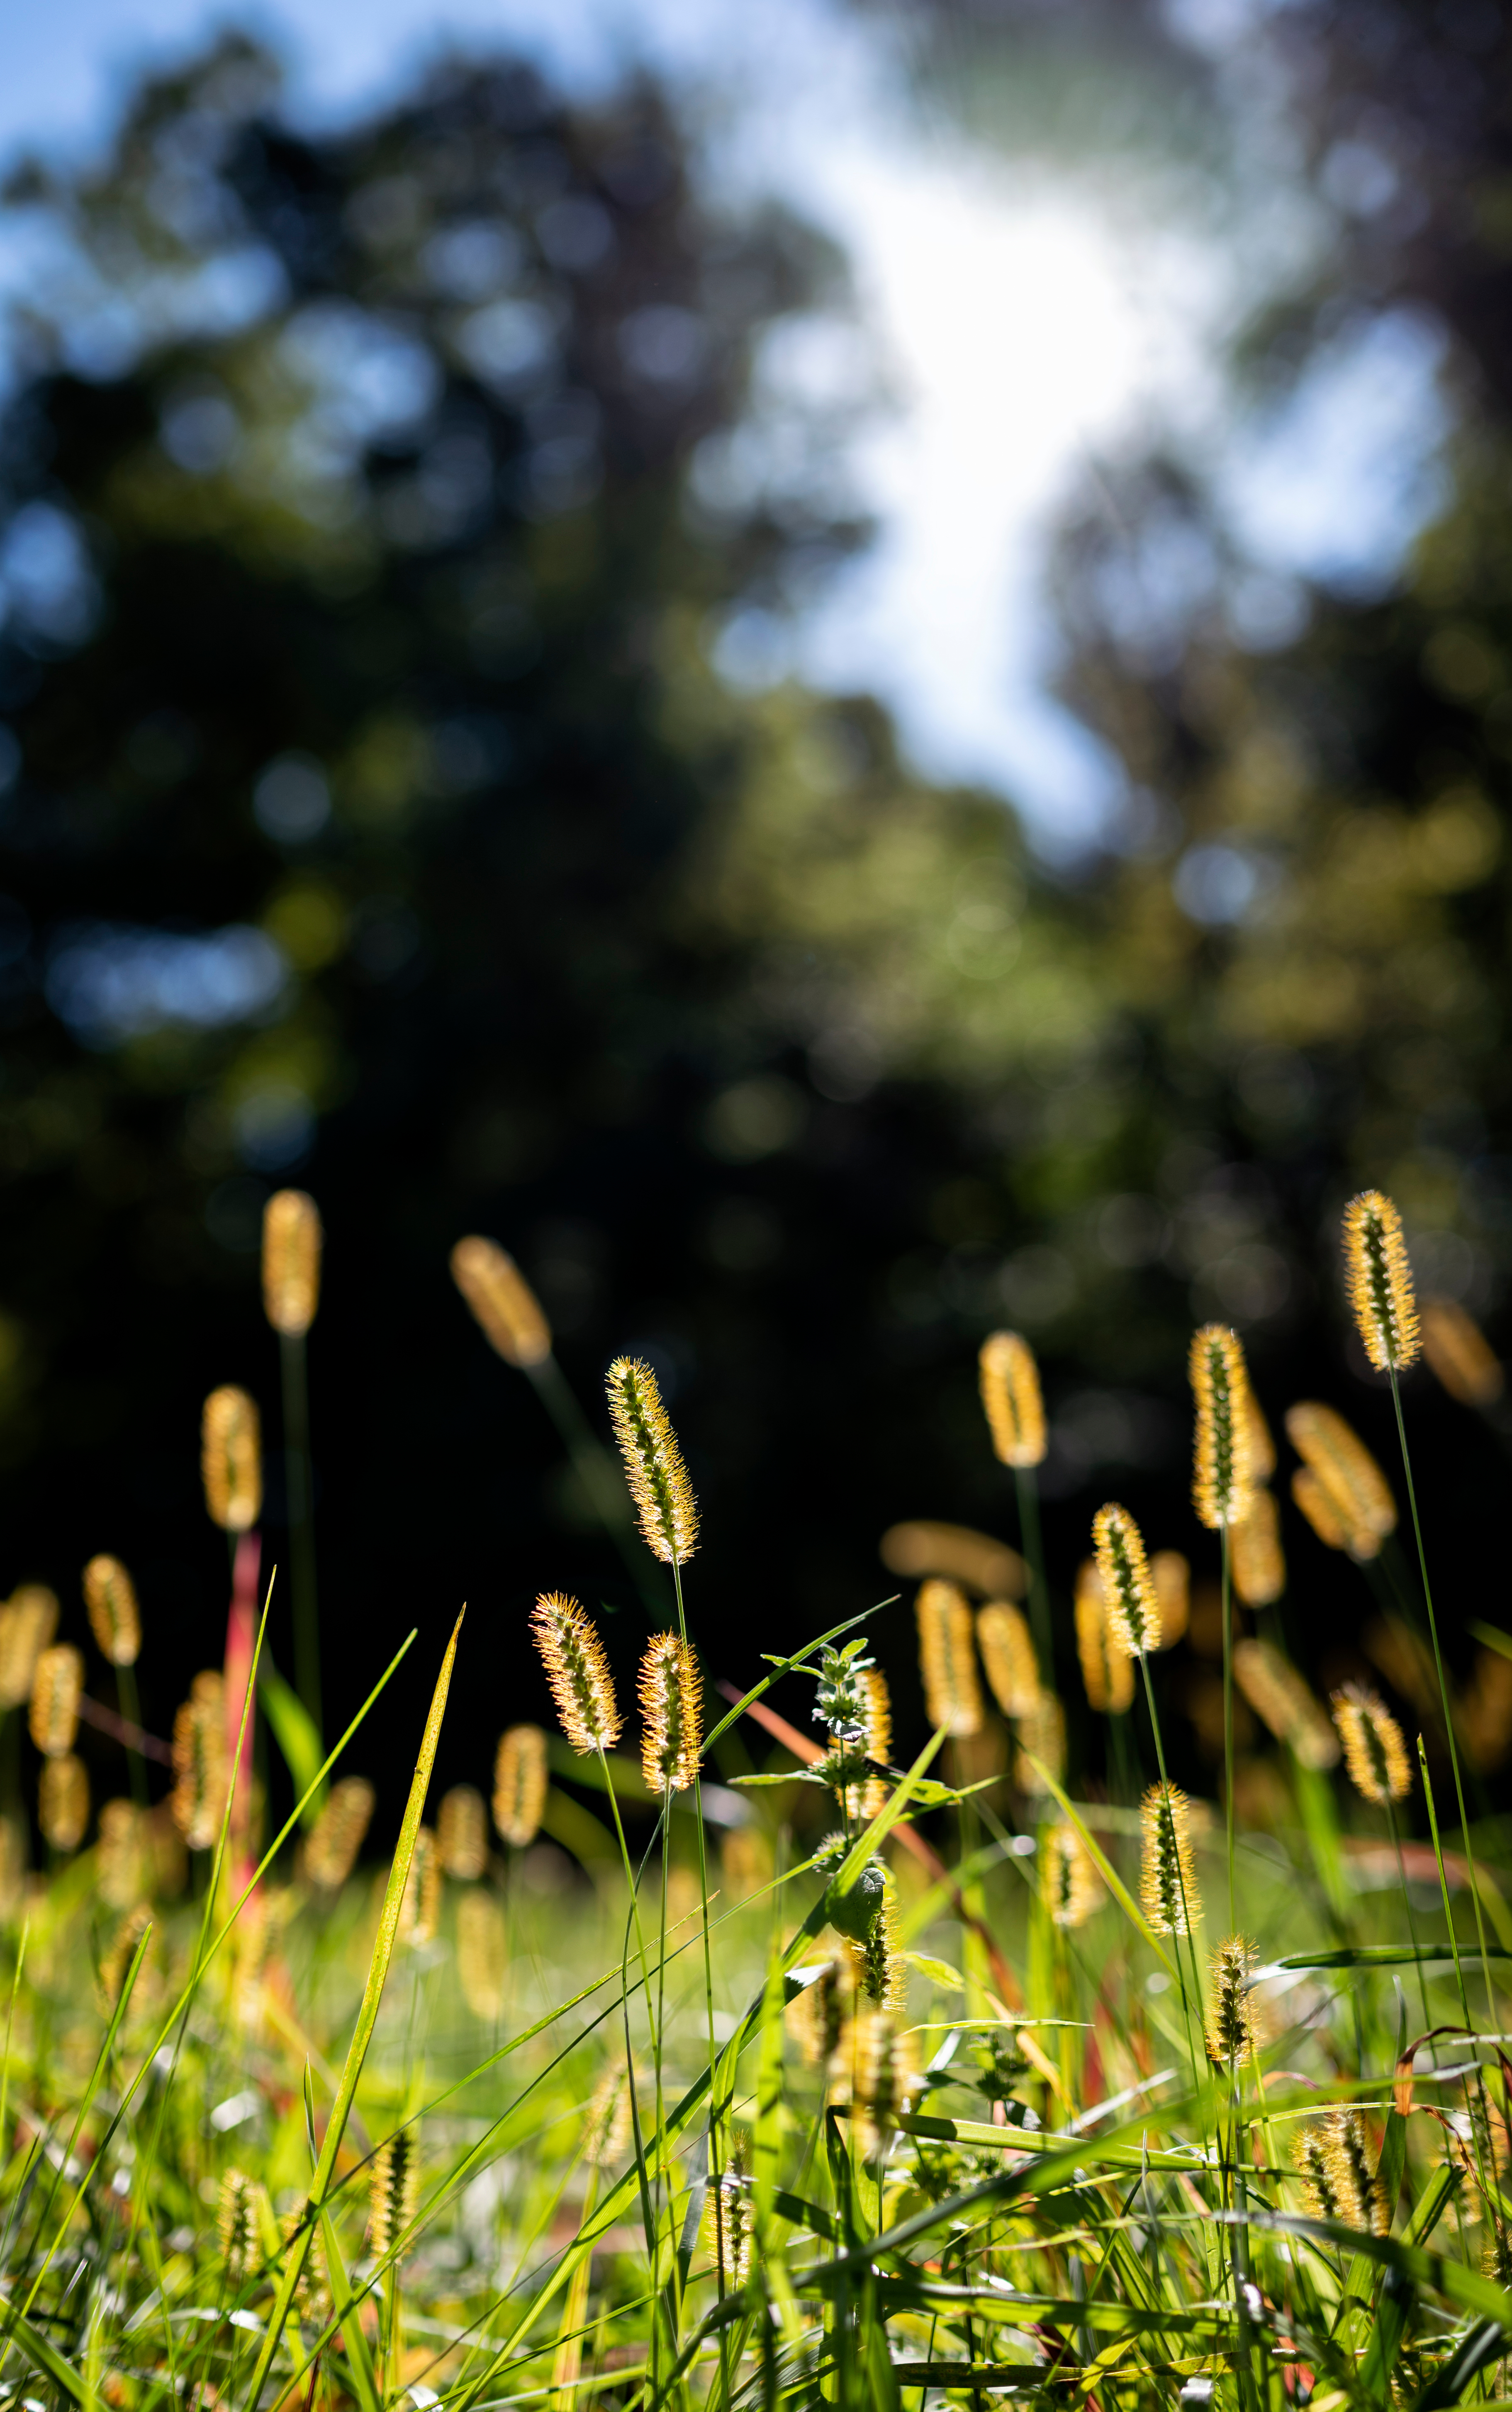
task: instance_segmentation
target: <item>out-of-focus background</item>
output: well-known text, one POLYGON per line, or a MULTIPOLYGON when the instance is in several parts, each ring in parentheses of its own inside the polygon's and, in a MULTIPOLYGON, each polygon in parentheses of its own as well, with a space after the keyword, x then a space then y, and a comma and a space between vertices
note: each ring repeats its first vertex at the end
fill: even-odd
MULTIPOLYGON (((1095 1506, 1116 1495, 1210 1583, 1218 1559, 1188 1509, 1185 1344, 1194 1319, 1233 1321, 1273 1422, 1299 1395, 1340 1405, 1389 1463, 1390 1406, 1347 1331, 1337 1272, 1337 1212, 1367 1182, 1399 1199, 1421 1282, 1499 1331, 1512 1230, 1506 1063, 1507 801, 1512 771, 1512 20, 1496 0, 287 0, 236 19, 198 0, 51 0, 0 33, 0 276, 8 310, 0 404, 0 1584, 51 1582, 80 1640, 79 1568, 103 1548, 133 1566, 143 1600, 142 1713, 155 1732, 224 1636, 226 1552, 198 1498, 198 1412, 212 1384, 245 1383, 270 1433, 269 1551, 283 1552, 276 1344, 260 1313, 257 1243, 271 1190, 308 1188, 328 1226, 327 1282, 310 1348, 327 1704, 348 1711, 412 1622, 428 1672, 463 1596, 470 1653, 440 1772, 482 1781, 499 1725, 546 1707, 523 1618, 545 1584, 598 1605, 626 1676, 646 1619, 529 1386, 490 1354, 448 1278, 450 1243, 480 1230, 514 1251, 552 1316, 563 1367, 602 1429, 602 1369, 625 1349, 656 1365, 704 1508, 688 1605, 712 1671, 728 1677, 895 1590, 876 1544, 896 1519, 935 1516, 1016 1538, 1012 1491, 979 1422, 976 1346, 1006 1323, 1040 1351, 1052 1425, 1044 1505, 1059 1625, 1095 1506)), ((1475 1682, 1468 1618, 1502 1619, 1505 1434, 1415 1375, 1407 1396, 1457 1677, 1475 1682)), ((1317 1683, 1390 1668, 1372 1589, 1285 1508, 1284 1637, 1317 1683)), ((1214 1619, 1164 1669, 1182 1772, 1211 1784, 1214 1619)), ((920 1728, 907 1596, 868 1627, 894 1674, 903 1744, 920 1728)), ((363 1741, 374 1768, 409 1741, 410 1699, 363 1741)))

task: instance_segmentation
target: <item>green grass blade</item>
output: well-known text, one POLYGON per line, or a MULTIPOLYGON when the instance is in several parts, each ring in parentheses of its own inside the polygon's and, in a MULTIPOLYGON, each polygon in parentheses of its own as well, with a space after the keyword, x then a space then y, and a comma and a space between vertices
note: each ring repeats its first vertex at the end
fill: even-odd
POLYGON ((300 1697, 266 1658, 259 1668, 257 1690, 270 1727, 290 1773, 297 1794, 302 1795, 305 1805, 302 1823, 312 1827, 323 1804, 324 1787, 321 1772, 323 1748, 319 1732, 300 1697))

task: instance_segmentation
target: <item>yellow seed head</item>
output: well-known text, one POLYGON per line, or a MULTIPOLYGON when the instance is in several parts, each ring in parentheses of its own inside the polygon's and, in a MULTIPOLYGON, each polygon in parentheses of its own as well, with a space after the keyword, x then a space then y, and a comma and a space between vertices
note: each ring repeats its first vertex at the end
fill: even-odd
POLYGON ((436 1840, 441 1868, 448 1876, 459 1882, 473 1883, 484 1874, 488 1853, 487 1812, 483 1798, 474 1787, 463 1785, 450 1788, 441 1802, 437 1818, 436 1840))
POLYGON ((971 1528, 931 1521, 909 1521, 891 1525, 882 1536, 878 1552, 890 1572, 912 1581, 932 1576, 946 1577, 984 1596, 1023 1598, 1028 1587, 1027 1566, 1020 1553, 1007 1545, 971 1528))
POLYGON ((1373 1805, 1385 1806, 1405 1798, 1411 1787, 1411 1768, 1401 1727, 1373 1690, 1354 1684, 1329 1695, 1348 1773, 1362 1797, 1373 1805))
POLYGON ((1372 1364, 1379 1371, 1402 1370, 1417 1360, 1421 1345, 1411 1270, 1398 1210, 1390 1199, 1378 1191, 1366 1191, 1351 1200, 1344 1212, 1343 1232, 1348 1298, 1372 1364))
MULTIPOLYGON (((123 1919, 100 1962, 99 1993, 107 2015, 114 2011, 144 1933, 152 1922, 150 1910, 139 1903, 123 1919)), ((133 1993, 133 2001, 139 2011, 141 2006, 141 1993, 154 1947, 150 1947, 133 1993)))
POLYGON ((725 2291, 733 2292, 744 2287, 750 2274, 754 2231, 754 2209, 749 2190, 734 2173, 727 2172, 707 2190, 704 2222, 705 2241, 712 2264, 725 2291))
POLYGON ((1038 1768, 1044 1768, 1058 1783, 1064 1780, 1065 1765, 1065 1720, 1064 1707, 1055 1694, 1041 1692, 1028 1713, 1020 1718, 1017 1728, 1018 1747, 1015 1755, 1014 1776, 1019 1790, 1031 1798, 1047 1798, 1049 1788, 1038 1768))
POLYGON ((683 1565, 696 1552, 697 1529, 697 1505, 653 1368, 641 1360, 620 1358, 611 1364, 606 1381, 613 1431, 620 1449, 642 1536, 655 1555, 668 1564, 683 1565))
POLYGON ((883 1893, 881 1910, 865 1940, 847 1944, 852 1974, 852 1990, 859 2000, 888 2010, 903 2009, 907 1972, 900 1939, 893 1887, 889 1879, 883 1893))
POLYGON ((0 1605, 0 1709, 15 1708, 29 1699, 38 1655, 51 1641, 57 1625, 59 1610, 56 1595, 44 1584, 22 1585, 9 1601, 0 1605))
POLYGON ((507 1959, 506 1929, 498 1905, 484 1888, 471 1888, 459 1902, 457 1917, 457 1975, 463 2000, 474 2016, 488 2024, 501 2017, 506 1995, 507 1959))
POLYGON ((530 1622, 565 1737, 580 1756, 612 1749, 619 1737, 622 1724, 607 1660, 595 1626, 580 1604, 564 1593, 540 1594, 530 1622))
POLYGON ((201 1438, 202 1478, 207 1510, 213 1522, 230 1533, 249 1531, 257 1522, 262 1503, 260 1425, 257 1406, 246 1391, 229 1384, 211 1392, 204 1403, 201 1438))
POLYGON ((1311 1468, 1303 1465, 1293 1472, 1290 1487, 1294 1502, 1325 1547, 1346 1552, 1362 1563, 1379 1553, 1382 1537, 1346 1524, 1330 1494, 1311 1468))
POLYGON ((100 1896, 110 1908, 122 1913, 139 1905, 149 1888, 150 1875, 147 1840, 140 1813, 131 1801, 112 1798, 101 1806, 96 1851, 96 1875, 100 1896))
POLYGON ((983 1607, 976 1616, 976 1640, 982 1664, 992 1694, 1004 1714, 1013 1719, 1029 1713, 1038 1697, 1040 1687, 1038 1665, 1030 1628, 1022 1611, 1008 1602, 993 1601, 983 1607))
POLYGON ((1490 1407, 1502 1395, 1505 1380, 1503 1367, 1478 1326, 1459 1303, 1444 1298, 1425 1299, 1421 1310, 1423 1352, 1429 1366, 1444 1389, 1460 1403, 1477 1408, 1490 1407))
POLYGON ((618 2065, 610 2066, 600 2079, 586 2112, 582 2133, 582 2151, 586 2165, 602 2169, 621 2158, 630 2143, 632 2128, 632 2102, 624 2066, 618 2065))
POLYGON ((380 2261, 389 2258, 414 2220, 418 2210, 419 2169, 417 2136, 413 2128, 401 2128, 385 2142, 374 2156, 370 2182, 369 2242, 373 2253, 380 2261))
POLYGON ((1042 1838, 1041 1893, 1044 1907, 1056 1926, 1073 1930, 1084 1924, 1098 1906, 1103 1891, 1101 1880, 1082 1841, 1073 1827, 1063 1823, 1050 1827, 1042 1838))
POLYGON ((1201 1914, 1190 1842, 1189 1803, 1180 1788, 1156 1783, 1147 1791, 1141 1805, 1141 1860, 1140 1897, 1145 1915, 1153 1931, 1179 1935, 1188 1933, 1201 1914))
POLYGON ((525 1848, 536 1839, 544 1811, 548 1786, 546 1733, 535 1725, 523 1724, 508 1728, 499 1741, 495 1761, 492 1809, 495 1825, 502 1839, 516 1849, 525 1848))
POLYGON ((974 1650, 972 1614, 962 1592, 952 1582, 933 1578, 921 1585, 915 1605, 927 1712, 932 1727, 944 1727, 952 1737, 966 1738, 981 1730, 983 1708, 974 1650))
POLYGON ((1242 1348, 1236 1333, 1227 1328, 1211 1322, 1195 1332, 1189 1351, 1189 1375, 1196 1404, 1193 1503, 1199 1521, 1213 1530, 1236 1524, 1246 1514, 1253 1479, 1252 1422, 1249 1409, 1250 1387, 1242 1348))
POLYGON ((1270 1604, 1285 1589, 1286 1570, 1281 1541, 1278 1506, 1272 1493, 1265 1488, 1250 1492, 1247 1513, 1230 1528, 1231 1574, 1234 1588, 1240 1601, 1253 1608, 1270 1604))
POLYGON ((259 2270, 263 2259, 260 2187, 239 2169, 227 2169, 219 2192, 217 2216, 218 2241, 228 2284, 236 2289, 259 2270))
POLYGON ((1246 1639, 1233 1645, 1233 1675, 1246 1701, 1275 1738, 1287 1745, 1302 1765, 1321 1772, 1338 1763, 1340 1743, 1329 1717, 1298 1671, 1267 1641, 1246 1639))
POLYGON ((1294 2163, 1306 2186, 1310 2210, 1318 2217, 1333 2221, 1341 2220, 1342 2213, 1329 2167, 1327 2129, 1323 2124, 1310 2122, 1299 2130, 1293 2147, 1294 2163))
POLYGON ((787 2006, 787 2022, 798 2040, 805 2061, 812 2066, 829 2066, 835 2054, 854 2003, 854 1971, 848 1960, 833 1959, 826 1963, 787 2006))
MULTIPOLYGON (((1328 1497, 1345 1537, 1344 1546, 1358 1558, 1374 1554, 1381 1539, 1396 1529, 1397 1512, 1391 1491, 1380 1465, 1343 1416, 1321 1402, 1300 1402, 1289 1408, 1284 1419, 1288 1438, 1328 1497)), ((1308 1507, 1299 1497, 1299 1504, 1313 1521, 1308 1507)))
POLYGON ((140 1651, 141 1635, 139 1610, 131 1576, 118 1559, 103 1554, 93 1557, 83 1571, 82 1585, 87 1612, 95 1642, 108 1662, 116 1667, 133 1666, 140 1651))
POLYGON ((894 2127, 898 2116, 910 2110, 921 2085, 910 2038, 900 2034, 889 2012, 876 2008, 859 2009, 842 2032, 830 2064, 830 2082, 836 2100, 850 2102, 859 2148, 867 2155, 877 2150, 894 2127))
MULTIPOLYGON (((886 1679, 879 1669, 872 1667, 861 1669, 858 1680, 861 1709, 862 1735, 858 1746, 861 1755, 879 1767, 890 1765, 892 1749, 890 1698, 886 1679)), ((868 1776, 863 1782, 842 1787, 840 1798, 843 1814, 852 1825, 868 1823, 884 1807, 888 1787, 881 1776, 868 1776)))
POLYGON ((1206 2025, 1206 2046, 1209 2058, 1218 2066, 1231 2068, 1255 2055, 1255 2032, 1248 1990, 1255 1963, 1254 1947, 1242 1936, 1230 1936, 1218 1943, 1211 1955, 1211 1998, 1206 2025))
POLYGON ((1250 1480, 1256 1484, 1270 1482, 1278 1463, 1275 1443, 1269 1424, 1249 1378, 1247 1369, 1241 1408, 1248 1437, 1250 1480))
POLYGON ((414 1849, 402 1897, 396 1932, 398 1940, 418 1949, 429 1945, 435 1937, 440 1917, 442 1871, 433 1830, 422 1824, 417 1831, 414 1849))
POLYGON ((322 1891, 339 1891, 350 1875, 366 1833, 375 1802, 374 1787, 364 1778, 353 1776, 341 1779, 332 1787, 304 1846, 303 1864, 306 1877, 322 1891))
POLYGON ((76 1755, 49 1758, 39 1773, 38 1821, 44 1838, 53 1850, 69 1854, 79 1847, 88 1825, 90 1807, 90 1790, 84 1764, 76 1755))
POLYGON ((1160 1649, 1169 1649, 1186 1634, 1190 1619, 1191 1579, 1189 1562, 1182 1552, 1171 1550, 1155 1551, 1149 1563, 1160 1613, 1160 1649))
POLYGON ((639 1696, 644 1721, 641 1752, 642 1773, 653 1797, 688 1787, 697 1780, 701 1754, 702 1685, 691 1648, 674 1633, 665 1632, 653 1638, 644 1655, 639 1678, 639 1696))
POLYGON ((1092 1529, 1095 1561, 1102 1586, 1109 1633, 1115 1648, 1130 1659, 1160 1648, 1162 1628, 1160 1603, 1152 1578, 1141 1535, 1134 1520, 1122 1506, 1110 1502, 1097 1511, 1092 1529))
POLYGON ((1323 2152, 1328 2179, 1337 2208, 1334 2215, 1346 2225, 1365 2233, 1386 2234, 1387 2223, 1377 2175, 1370 2157, 1363 2121, 1359 2111, 1352 2105, 1337 2105, 1328 2114, 1324 2124, 1323 2152))
MULTIPOLYGON (((771 1840, 761 1826, 752 1824, 734 1828, 724 1834, 720 1846, 720 1883, 723 1895, 732 1905, 750 1899, 771 1884, 773 1875, 773 1854, 771 1840)), ((673 1869, 669 1878, 669 1905, 673 1881, 679 1872, 673 1869)), ((689 1906, 697 1906, 697 1897, 695 1891, 689 1906)))
POLYGON ((1017 1468, 1034 1467, 1042 1462, 1047 1452, 1046 1424, 1036 1360, 1029 1345, 1017 1331, 997 1331, 983 1342, 978 1360, 980 1395, 995 1454, 1002 1463, 1017 1468))
POLYGON ((173 1819, 189 1849, 208 1849, 217 1841, 226 1808, 229 1777, 226 1739, 223 1678, 216 1670, 207 1670, 195 1677, 190 1698, 176 1712, 172 1740, 175 1784, 171 1798, 173 1819))
POLYGON ((475 1235, 459 1241, 450 1253, 452 1279, 490 1344, 507 1363, 525 1370, 543 1362, 551 1353, 552 1336, 550 1323, 539 1302, 512 1258, 492 1240, 475 1235))
POLYGON ((36 1662, 29 1708, 29 1729, 36 1747, 48 1758, 61 1758, 71 1751, 77 1730, 84 1671, 82 1655, 71 1645, 60 1644, 42 1650, 36 1662))
POLYGON ((1112 1645, 1102 1585, 1095 1559, 1088 1558, 1079 1570, 1074 1606, 1078 1650, 1088 1703, 1101 1713, 1123 1713, 1132 1706, 1135 1690, 1134 1660, 1112 1645))
POLYGON ((302 1191, 287 1189, 273 1194, 265 1204, 262 1230, 262 1275, 264 1308, 270 1325, 284 1337, 300 1337, 307 1332, 317 1312, 323 1237, 320 1214, 314 1199, 302 1191))

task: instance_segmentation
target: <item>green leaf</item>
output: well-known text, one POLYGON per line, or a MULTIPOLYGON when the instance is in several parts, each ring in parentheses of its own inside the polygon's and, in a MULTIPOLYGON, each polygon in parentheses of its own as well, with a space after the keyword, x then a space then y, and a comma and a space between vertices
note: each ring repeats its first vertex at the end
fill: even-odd
MULTIPOLYGON (((1394 1945, 1358 1946, 1289 1955, 1270 1964, 1284 1970, 1361 1968, 1375 1969, 1421 1963, 1450 1963, 1453 1955, 1448 1945, 1413 1947, 1394 1945)), ((1496 1946, 1489 1946, 1484 1956, 1490 1959, 1512 1959, 1512 1952, 1496 1946)), ((1461 1963, 1478 1961, 1482 1956, 1479 1950, 1460 1946, 1461 1963)))
POLYGON ((922 1953, 908 1951, 903 1955, 907 1963, 937 1985, 949 1990, 962 1990, 965 1982, 962 1973, 944 1961, 922 1953))
POLYGON ((258 1668, 257 1691, 270 1727, 290 1773, 297 1795, 304 1796, 301 1821, 308 1828, 314 1825, 325 1800, 327 1789, 319 1778, 324 1751, 318 1730, 301 1699, 265 1655, 258 1668))

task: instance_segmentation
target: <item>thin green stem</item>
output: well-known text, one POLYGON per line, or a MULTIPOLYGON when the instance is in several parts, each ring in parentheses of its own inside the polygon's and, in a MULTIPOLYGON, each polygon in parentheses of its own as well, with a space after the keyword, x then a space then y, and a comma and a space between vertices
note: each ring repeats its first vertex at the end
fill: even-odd
POLYGON ((584 1494, 618 1552, 648 1612, 659 1621, 666 1613, 665 1595, 654 1577, 648 1576, 645 1554, 638 1544, 633 1513, 618 1466, 593 1430, 577 1397, 552 1354, 524 1371, 563 1441, 584 1494))
MULTIPOLYGON (((1169 1814, 1170 1787, 1167 1773, 1162 1739, 1148 1663, 1148 1654, 1140 1653, 1139 1660, 1152 1727, 1164 1802, 1169 1814)), ((1195 2096, 1200 2089, 1199 2066, 1193 2038, 1192 2007, 1187 1995, 1186 1981, 1178 1940, 1174 1959, 1182 2002, 1195 2096)), ((1196 1983, 1195 1949, 1192 1945, 1192 1915, 1178 1855, 1178 1881, 1182 1895, 1182 1911, 1196 1983)), ((1200 2014, 1200 1991, 1198 1987, 1196 1998, 1200 2014)))
POLYGON ((1230 1534, 1226 1521, 1221 1530, 1221 1616, 1222 1620, 1226 1865, 1228 1899, 1228 1923, 1230 1934, 1237 1928, 1235 1872, 1235 1826, 1231 1577, 1230 1534))

